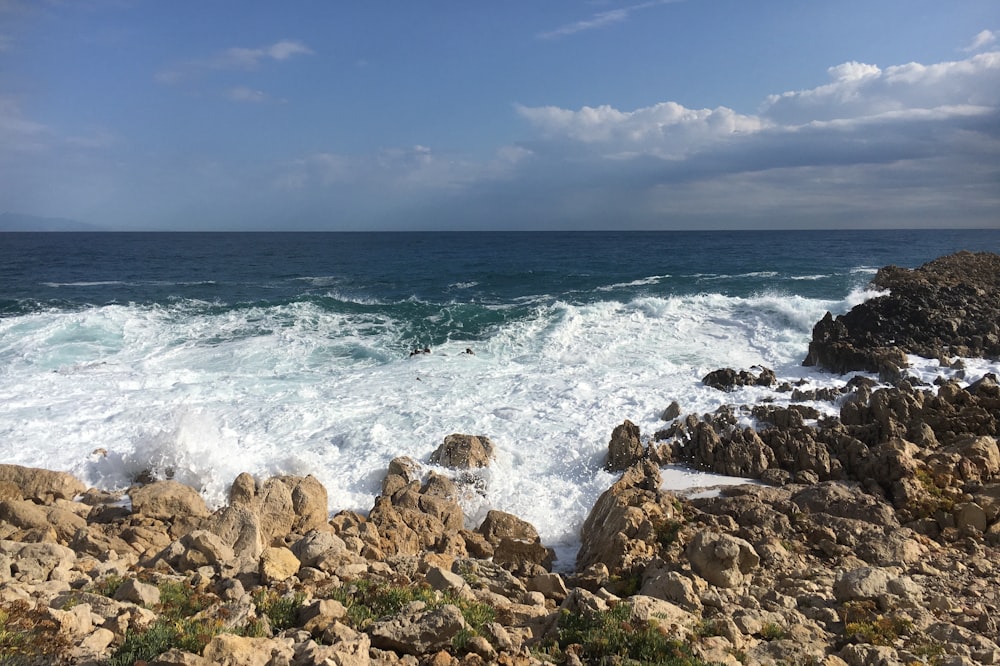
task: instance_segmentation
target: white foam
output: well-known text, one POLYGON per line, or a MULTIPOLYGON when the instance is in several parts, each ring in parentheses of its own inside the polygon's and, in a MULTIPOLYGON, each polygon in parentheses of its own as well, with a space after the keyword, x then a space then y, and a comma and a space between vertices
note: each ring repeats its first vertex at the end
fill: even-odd
POLYGON ((389 460, 405 454, 423 462, 449 433, 488 434, 500 451, 488 474, 486 496, 468 499, 470 523, 494 507, 532 521, 547 543, 569 558, 577 547, 579 528, 595 500, 617 478, 601 469, 612 428, 629 418, 648 436, 664 425, 658 415, 675 399, 685 412, 709 412, 728 402, 745 403, 768 395, 787 402, 788 395, 753 386, 728 394, 701 385, 700 378, 715 368, 769 365, 784 379, 806 378, 814 387, 844 382, 801 366, 813 323, 827 311, 844 312, 860 293, 838 303, 768 293, 745 299, 712 294, 578 305, 559 303, 538 306, 534 317, 512 320, 481 340, 455 339, 435 347, 433 354, 409 358, 401 327, 386 315, 334 313, 308 302, 217 311, 191 302, 169 307, 109 306, 68 313, 51 311, 0 320, 0 453, 7 462, 72 471, 90 484, 119 489, 145 469, 197 486, 214 506, 225 501, 229 484, 243 470, 260 477, 278 473, 313 474, 328 488, 331 509, 370 510, 389 460), (107 458, 90 456, 98 446, 108 450, 107 458))

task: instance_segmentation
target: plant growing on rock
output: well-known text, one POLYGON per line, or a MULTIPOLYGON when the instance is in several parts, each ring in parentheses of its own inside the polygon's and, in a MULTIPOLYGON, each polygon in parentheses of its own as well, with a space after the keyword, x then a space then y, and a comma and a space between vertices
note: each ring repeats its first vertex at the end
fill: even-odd
POLYGON ((610 609, 593 613, 573 613, 564 610, 558 618, 555 639, 540 649, 541 655, 560 660, 568 653, 573 653, 586 663, 597 664, 619 664, 635 666, 704 666, 704 662, 694 656, 689 645, 670 638, 654 623, 631 620, 629 607, 620 604, 610 609))
POLYGON ((305 599, 305 594, 301 592, 296 592, 292 594, 280 595, 274 590, 262 588, 253 594, 252 599, 259 613, 267 617, 272 632, 279 632, 295 626, 298 612, 302 606, 305 599))

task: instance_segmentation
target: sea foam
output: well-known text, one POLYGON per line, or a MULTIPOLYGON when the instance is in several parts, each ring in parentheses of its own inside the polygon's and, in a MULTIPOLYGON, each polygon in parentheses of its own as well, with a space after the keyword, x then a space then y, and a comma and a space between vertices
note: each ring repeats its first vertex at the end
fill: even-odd
MULTIPOLYGON (((683 296, 641 296, 628 301, 542 302, 502 319, 473 337, 462 337, 460 326, 430 353, 410 357, 405 323, 384 312, 330 310, 317 301, 231 308, 182 301, 170 306, 110 305, 73 311, 46 311, 0 320, 0 440, 6 443, 8 462, 66 470, 101 488, 125 488, 144 472, 196 486, 211 505, 222 505, 235 475, 313 474, 327 487, 331 509, 370 510, 390 459, 406 455, 424 463, 446 435, 456 432, 488 435, 498 447, 497 461, 482 473, 482 493, 471 493, 464 502, 471 526, 495 507, 533 522, 547 544, 555 546, 567 567, 579 542, 579 528, 598 495, 616 479, 601 469, 612 428, 629 418, 648 436, 663 425, 658 416, 675 399, 685 412, 710 412, 727 402, 751 402, 766 396, 785 401, 788 395, 753 386, 728 394, 701 385, 700 378, 718 367, 771 366, 783 380, 805 379, 813 386, 842 385, 845 380, 802 367, 812 325, 828 310, 843 312, 872 293, 858 291, 839 302, 768 294, 742 298, 708 293, 683 296)), ((691 474, 684 486, 711 485, 717 481, 691 474)))

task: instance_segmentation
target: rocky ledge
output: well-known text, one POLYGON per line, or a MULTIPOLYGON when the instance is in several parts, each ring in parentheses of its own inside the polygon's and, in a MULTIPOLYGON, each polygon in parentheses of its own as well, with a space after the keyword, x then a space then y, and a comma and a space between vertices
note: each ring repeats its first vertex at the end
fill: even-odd
POLYGON ((840 373, 856 370, 894 374, 898 369, 906 366, 906 353, 933 359, 948 356, 1000 358, 1000 256, 990 253, 960 252, 934 260, 914 270, 890 266, 880 269, 872 282, 872 287, 890 292, 870 300, 835 318, 829 313, 815 326, 805 365, 816 365, 840 373))
MULTIPOLYGON (((969 384, 954 380, 923 386, 896 364, 892 384, 857 376, 842 390, 815 390, 765 369, 715 371, 704 382, 726 392, 748 384, 786 394, 789 404, 728 405, 711 414, 685 414, 676 402, 665 410, 662 430, 645 435, 627 420, 609 438, 607 468, 622 475, 596 502, 582 528, 580 551, 573 571, 552 572, 553 555, 529 523, 497 510, 471 530, 461 507, 463 498, 483 491, 495 446, 484 436, 450 435, 425 464, 405 457, 392 460, 369 515, 342 511, 330 517, 325 487, 312 477, 235 478, 227 505, 211 513, 197 491, 170 480, 153 481, 116 494, 88 488, 68 474, 0 464, 0 664, 368 665, 703 664, 945 665, 1000 664, 997 620, 1000 609, 1000 386, 991 374, 969 384), (710 493, 679 495, 662 489, 661 465, 674 462, 760 480, 710 493), (826 417, 812 405, 827 399, 838 415, 826 417)), ((951 271, 952 282, 926 289, 966 294, 955 331, 987 330, 965 319, 986 307, 971 298, 961 261, 988 266, 995 256, 964 255, 932 262, 951 271)), ((939 354, 981 348, 944 336, 939 354)), ((887 349, 905 338, 869 338, 870 348, 887 349)), ((971 343, 993 344, 989 331, 969 336, 971 343)), ((995 300, 997 291, 984 291, 978 300, 995 300)))

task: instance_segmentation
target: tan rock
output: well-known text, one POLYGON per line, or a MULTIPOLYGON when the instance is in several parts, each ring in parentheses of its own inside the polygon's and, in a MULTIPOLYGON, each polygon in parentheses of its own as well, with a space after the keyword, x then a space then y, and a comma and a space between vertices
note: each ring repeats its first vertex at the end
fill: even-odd
POLYGON ((131 499, 133 513, 168 522, 173 522, 179 519, 208 517, 209 512, 203 499, 195 489, 173 480, 165 480, 155 482, 130 490, 129 495, 131 499))
POLYGON ((658 553, 657 525, 661 525, 674 517, 674 496, 661 490, 662 480, 657 465, 647 461, 628 469, 619 480, 600 496, 584 523, 581 532, 581 548, 577 557, 577 570, 583 570, 597 563, 605 564, 612 576, 644 565, 658 553))
POLYGON ((0 483, 10 483, 17 487, 23 498, 36 500, 45 503, 50 503, 57 498, 70 500, 86 491, 86 486, 71 474, 9 464, 0 464, 0 483))
POLYGON ((607 458, 605 465, 606 470, 620 473, 643 458, 644 448, 640 439, 640 428, 630 421, 626 420, 614 429, 609 442, 607 458))
POLYGON ((259 573, 266 582, 278 582, 286 580, 297 573, 301 563, 290 549, 283 547, 272 547, 264 549, 261 555, 259 573))
POLYGON ((751 544, 745 540, 726 534, 720 534, 705 530, 697 532, 687 548, 687 555, 693 570, 711 584, 720 587, 736 587, 748 581, 752 572, 760 563, 759 557, 751 544))
POLYGON ((277 639, 241 637, 231 634, 219 634, 212 639, 206 647, 203 653, 204 658, 216 666, 267 666, 272 663, 289 663, 294 655, 291 639, 277 639), (277 661, 284 658, 284 662, 277 661))
POLYGON ((467 626, 459 608, 453 605, 448 604, 429 611, 405 612, 392 617, 375 621, 368 630, 373 646, 385 650, 391 650, 412 655, 424 655, 448 647, 455 636, 467 626))
POLYGON ((539 540, 539 535, 534 526, 512 514, 496 510, 490 510, 477 530, 492 546, 497 546, 504 537, 525 541, 534 542, 539 540))

